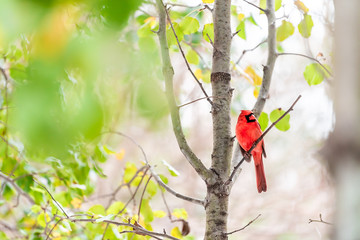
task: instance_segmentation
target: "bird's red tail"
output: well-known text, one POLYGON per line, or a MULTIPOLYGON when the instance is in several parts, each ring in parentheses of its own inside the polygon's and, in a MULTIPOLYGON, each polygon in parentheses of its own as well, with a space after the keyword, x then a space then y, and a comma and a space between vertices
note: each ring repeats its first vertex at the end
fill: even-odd
POLYGON ((253 152, 253 156, 254 160, 256 173, 257 187, 259 193, 264 192, 266 192, 267 188, 266 180, 265 176, 264 167, 262 159, 262 154, 257 152, 253 152))

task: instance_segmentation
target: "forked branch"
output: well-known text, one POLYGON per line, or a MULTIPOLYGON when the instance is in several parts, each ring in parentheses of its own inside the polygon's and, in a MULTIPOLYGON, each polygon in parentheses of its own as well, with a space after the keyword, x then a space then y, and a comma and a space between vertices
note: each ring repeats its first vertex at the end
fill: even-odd
POLYGON ((163 68, 163 73, 165 80, 165 87, 166 95, 170 109, 171 118, 174 132, 180 149, 188 161, 203 180, 205 180, 211 177, 211 172, 205 166, 199 158, 197 157, 188 144, 182 129, 180 118, 179 110, 176 104, 175 99, 173 87, 173 77, 174 73, 170 58, 169 49, 167 44, 166 33, 166 22, 167 12, 163 3, 161 0, 156 0, 159 17, 159 25, 158 36, 160 44, 161 53, 163 68))

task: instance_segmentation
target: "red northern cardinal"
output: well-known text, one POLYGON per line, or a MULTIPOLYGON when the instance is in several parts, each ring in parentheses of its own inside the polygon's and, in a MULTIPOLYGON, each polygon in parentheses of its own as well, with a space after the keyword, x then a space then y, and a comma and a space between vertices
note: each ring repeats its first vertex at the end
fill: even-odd
MULTIPOLYGON (((261 128, 252 111, 248 110, 242 110, 238 118, 236 126, 236 137, 238 141, 243 155, 251 148, 253 144, 262 134, 261 128)), ((258 192, 261 193, 262 191, 266 192, 267 188, 266 181, 262 156, 266 157, 264 146, 264 142, 262 139, 252 151, 251 154, 253 157, 255 165, 257 185, 258 192)), ((245 160, 250 161, 249 156, 245 160)))

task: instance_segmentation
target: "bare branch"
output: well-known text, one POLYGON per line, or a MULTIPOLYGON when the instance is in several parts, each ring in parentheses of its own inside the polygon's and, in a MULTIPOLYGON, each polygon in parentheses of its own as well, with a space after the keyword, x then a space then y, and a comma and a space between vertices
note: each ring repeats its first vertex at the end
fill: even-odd
POLYGON ((206 34, 209 40, 209 41, 213 48, 214 46, 214 44, 211 38, 208 33, 206 34))
POLYGON ((61 218, 54 224, 54 225, 51 229, 47 235, 46 240, 48 240, 49 239, 52 232, 59 223, 65 219, 61 218))
MULTIPOLYGON (((185 54, 182 48, 179 40, 174 28, 170 17, 168 12, 166 8, 164 7, 165 12, 167 16, 167 18, 169 22, 173 33, 175 37, 179 48, 184 60, 187 67, 193 77, 198 84, 204 94, 207 98, 208 101, 212 106, 213 104, 208 95, 203 87, 202 83, 200 82, 192 70, 185 56, 185 54)), ((159 30, 160 32, 160 29, 159 30)))
POLYGON ((267 41, 267 39, 264 40, 259 43, 254 47, 250 49, 247 49, 243 50, 242 54, 241 55, 235 63, 235 65, 234 66, 240 63, 240 62, 244 56, 247 52, 253 51, 259 47, 261 45, 267 41))
POLYGON ((276 55, 280 56, 291 55, 296 56, 300 56, 311 60, 317 63, 332 77, 333 77, 332 73, 317 59, 306 55, 305 54, 295 53, 279 53, 276 55))
POLYGON ((259 117, 260 113, 261 113, 269 94, 270 85, 273 71, 275 64, 277 56, 276 49, 276 40, 275 11, 275 7, 274 0, 267 0, 267 8, 265 12, 267 17, 268 23, 268 35, 267 39, 268 47, 268 53, 267 62, 263 69, 263 78, 262 83, 257 100, 253 109, 255 117, 259 117))
MULTIPOLYGON (((31 204, 35 204, 34 200, 16 184, 14 180, 2 172, 0 170, 0 178, 4 179, 7 182, 14 187, 18 194, 17 201, 18 204, 20 196, 20 195, 24 196, 31 204)), ((17 206, 19 204, 15 205, 17 206)))
POLYGON ((239 229, 232 231, 228 233, 225 234, 228 235, 229 235, 243 230, 253 223, 255 221, 262 215, 260 214, 252 220, 243 227, 239 229))
POLYGON ((140 202, 138 210, 138 219, 140 219, 140 214, 142 203, 143 198, 147 187, 150 181, 152 176, 150 176, 147 181, 144 187, 142 194, 140 198, 140 202))
POLYGON ((150 231, 147 230, 138 224, 134 224, 122 222, 120 222, 112 220, 100 220, 100 218, 75 218, 71 216, 72 217, 67 218, 57 215, 54 217, 58 218, 63 221, 69 221, 74 223, 79 222, 103 223, 112 224, 118 226, 124 226, 129 227, 133 229, 132 231, 125 231, 128 232, 132 232, 136 234, 143 235, 145 235, 155 237, 161 237, 173 240, 179 240, 179 239, 165 233, 161 233, 150 231))
POLYGON ((180 108, 196 102, 202 100, 209 98, 212 98, 214 96, 208 96, 210 97, 205 97, 199 98, 195 100, 189 102, 178 106, 178 108, 180 108))
POLYGON ((54 202, 61 210, 68 219, 69 217, 69 216, 66 212, 62 207, 61 204, 58 203, 50 192, 45 186, 41 184, 37 181, 34 178, 33 181, 47 191, 47 192, 50 196, 54 202))
POLYGON ((176 192, 176 191, 171 188, 166 184, 162 181, 158 174, 154 171, 153 167, 150 165, 146 154, 144 150, 134 139, 127 135, 120 132, 112 131, 111 131, 107 133, 117 134, 129 140, 139 148, 143 155, 146 165, 149 169, 151 173, 151 174, 155 179, 159 185, 165 189, 170 193, 176 197, 190 202, 204 206, 204 202, 205 201, 194 198, 186 196, 176 192))
POLYGON ((323 222, 322 215, 320 212, 319 216, 319 220, 317 220, 309 219, 309 224, 313 222, 317 222, 322 223, 329 225, 333 225, 334 224, 324 221, 323 222))
POLYGON ((242 30, 240 29, 238 30, 232 34, 232 38, 236 35, 242 30))
POLYGON ((179 110, 176 105, 174 94, 173 85, 173 77, 174 73, 167 44, 166 33, 166 15, 167 13, 161 0, 157 0, 157 6, 159 14, 159 30, 158 35, 160 44, 162 60, 163 68, 163 73, 165 80, 166 96, 169 104, 172 123, 173 129, 175 135, 180 149, 188 161, 193 167, 203 180, 208 179, 211 175, 211 173, 205 166, 192 150, 188 144, 182 129, 179 112, 179 110))
POLYGON ((256 8, 260 10, 261 11, 265 12, 265 13, 269 10, 265 9, 264 9, 258 6, 257 5, 250 2, 246 0, 242 0, 245 2, 249 4, 250 5, 251 5, 256 8))
MULTIPOLYGON (((257 145, 272 128, 283 118, 291 111, 292 111, 294 106, 298 101, 301 97, 301 95, 298 96, 298 97, 286 112, 282 115, 266 129, 260 137, 254 142, 252 146, 247 152, 249 155, 252 151, 257 145)), ((245 159, 245 156, 243 156, 243 157, 239 163, 235 166, 229 178, 225 183, 225 185, 229 185, 232 182, 235 175, 237 171, 245 159)), ((246 155, 245 153, 244 155, 246 155)))

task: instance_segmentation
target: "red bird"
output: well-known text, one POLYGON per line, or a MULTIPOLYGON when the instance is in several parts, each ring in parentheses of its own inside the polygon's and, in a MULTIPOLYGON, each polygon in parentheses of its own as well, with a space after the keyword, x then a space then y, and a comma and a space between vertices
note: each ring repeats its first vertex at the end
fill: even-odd
MULTIPOLYGON (((253 144, 262 134, 261 128, 252 111, 248 110, 242 110, 238 118, 236 126, 236 137, 238 141, 243 155, 251 148, 253 144)), ((258 192, 261 193, 262 191, 266 192, 267 188, 262 155, 266 158, 266 154, 264 146, 264 142, 262 139, 252 151, 251 154, 253 157, 255 165, 257 185, 258 192)), ((250 155, 245 159, 250 162, 250 155)))

